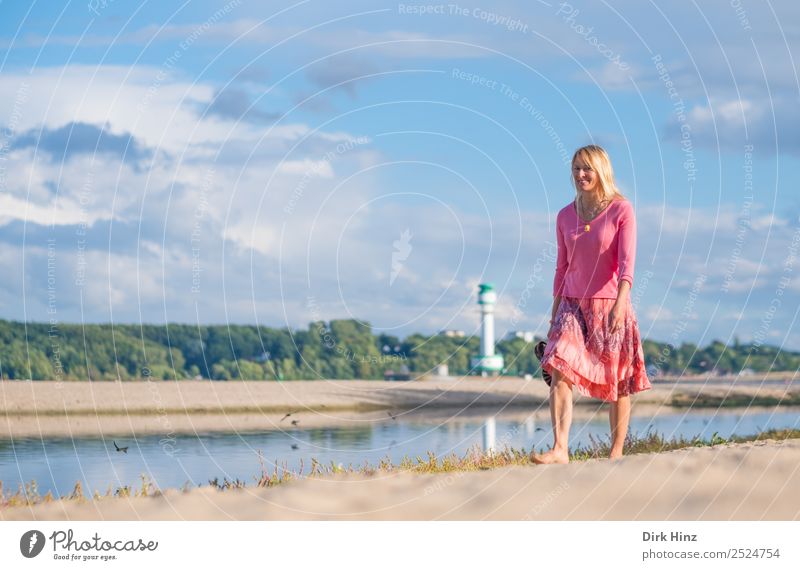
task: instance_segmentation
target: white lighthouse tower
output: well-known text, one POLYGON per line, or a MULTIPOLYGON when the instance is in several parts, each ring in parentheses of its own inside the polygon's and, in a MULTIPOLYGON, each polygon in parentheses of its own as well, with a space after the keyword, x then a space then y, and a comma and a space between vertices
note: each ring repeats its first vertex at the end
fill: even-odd
POLYGON ((494 309, 497 297, 492 284, 479 284, 478 303, 481 308, 481 336, 480 355, 472 359, 473 369, 480 372, 482 376, 499 373, 504 367, 503 355, 495 354, 494 309))

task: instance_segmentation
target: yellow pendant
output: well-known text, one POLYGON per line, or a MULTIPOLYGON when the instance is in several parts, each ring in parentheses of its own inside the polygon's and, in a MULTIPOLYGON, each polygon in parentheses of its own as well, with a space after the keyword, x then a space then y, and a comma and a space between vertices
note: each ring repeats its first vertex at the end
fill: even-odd
POLYGON ((585 232, 589 232, 590 230, 590 225, 588 224, 586 224, 584 228, 585 232))

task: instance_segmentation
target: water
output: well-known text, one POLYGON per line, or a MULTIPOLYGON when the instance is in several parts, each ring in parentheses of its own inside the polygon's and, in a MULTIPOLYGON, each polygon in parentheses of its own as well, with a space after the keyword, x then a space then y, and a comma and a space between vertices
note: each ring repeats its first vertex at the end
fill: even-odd
MULTIPOLYGON (((128 453, 116 452, 111 439, 81 438, 20 439, 0 441, 0 476, 5 492, 16 491, 20 483, 35 480, 41 495, 51 490, 55 496, 69 494, 77 481, 81 481, 85 493, 128 485, 140 488, 142 473, 161 488, 204 485, 212 478, 240 479, 250 486, 261 471, 259 451, 263 453, 264 465, 271 472, 276 463, 294 470, 299 469, 302 460, 307 473, 313 457, 327 466, 332 461, 357 467, 367 462, 374 465, 387 456, 396 464, 404 457, 426 456, 429 450, 440 456, 452 453, 463 456, 472 446, 484 447, 488 421, 490 434, 493 426, 496 447, 543 448, 551 442, 549 417, 543 412, 527 416, 518 412, 498 414, 491 419, 482 417, 438 420, 420 415, 407 419, 366 422, 360 426, 251 433, 224 433, 176 436, 173 453, 166 453, 158 435, 116 441, 121 446, 129 446, 128 453)), ((631 420, 631 433, 642 434, 651 429, 669 438, 683 436, 710 439, 715 432, 722 437, 756 434, 766 429, 800 428, 800 408, 760 409, 745 410, 677 412, 657 415, 634 416, 631 420)), ((609 437, 607 415, 600 413, 574 419, 571 432, 572 447, 589 444, 590 436, 602 439, 609 437)))

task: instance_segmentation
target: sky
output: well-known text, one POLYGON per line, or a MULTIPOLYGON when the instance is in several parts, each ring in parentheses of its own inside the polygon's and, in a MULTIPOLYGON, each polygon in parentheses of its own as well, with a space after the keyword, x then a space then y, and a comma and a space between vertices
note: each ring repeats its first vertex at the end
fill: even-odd
POLYGON ((793 1, 613 2, 502 1, 423 4, 376 1, 253 1, 133 2, 94 0, 78 2, 0 2, 0 254, 5 270, 0 278, 0 318, 40 322, 246 324, 305 329, 310 321, 353 318, 369 322, 375 331, 400 336, 451 329, 478 332, 477 284, 493 282, 499 294, 495 328, 546 334, 552 301, 556 214, 574 198, 569 162, 576 147, 601 144, 611 156, 619 186, 636 210, 638 244, 632 298, 642 337, 665 343, 753 342, 800 350, 797 322, 800 293, 800 200, 793 175, 800 165, 799 56, 800 5, 793 1))

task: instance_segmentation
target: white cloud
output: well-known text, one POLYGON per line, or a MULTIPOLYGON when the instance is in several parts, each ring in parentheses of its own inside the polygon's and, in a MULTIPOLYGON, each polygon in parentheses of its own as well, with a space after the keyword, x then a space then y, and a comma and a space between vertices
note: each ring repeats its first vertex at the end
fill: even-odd
POLYGON ((86 215, 79 204, 69 200, 61 200, 54 204, 38 204, 7 194, 0 194, 0 225, 4 225, 13 220, 21 220, 43 225, 74 225, 84 221, 89 224, 108 216, 98 212, 94 212, 90 215, 86 215))
POLYGON ((660 319, 668 320, 674 318, 674 314, 669 308, 659 305, 648 305, 641 314, 647 319, 653 321, 660 319))
MULTIPOLYGON (((222 145, 231 139, 276 148, 284 148, 287 141, 295 141, 311 130, 306 124, 283 123, 267 129, 260 126, 213 116, 197 116, 198 105, 206 108, 215 95, 215 87, 179 75, 172 77, 163 68, 142 65, 128 66, 71 64, 63 67, 39 67, 30 72, 5 72, 0 83, 0 116, 12 116, 16 100, 19 110, 16 131, 21 132, 43 126, 55 129, 72 122, 80 122, 96 125, 109 125, 113 133, 130 133, 145 146, 163 150, 178 156, 191 155, 200 145, 222 145), (20 86, 24 86, 25 100, 20 105, 18 94, 20 86)), ((347 134, 321 132, 319 136, 335 140, 346 140, 347 134)))
POLYGON ((306 176, 315 176, 325 178, 334 178, 334 173, 330 161, 324 160, 302 159, 304 160, 288 160, 280 162, 277 167, 279 172, 283 174, 292 174, 306 176))

